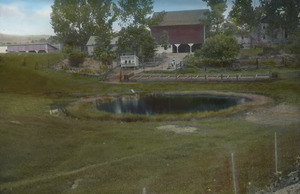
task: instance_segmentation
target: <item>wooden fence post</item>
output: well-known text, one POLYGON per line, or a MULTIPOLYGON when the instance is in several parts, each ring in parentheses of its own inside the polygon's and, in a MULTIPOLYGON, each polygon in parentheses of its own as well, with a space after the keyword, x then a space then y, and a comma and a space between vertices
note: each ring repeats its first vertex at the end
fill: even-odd
POLYGON ((236 181, 235 168, 234 158, 234 154, 232 151, 231 155, 232 165, 232 171, 233 181, 234 193, 237 194, 238 194, 237 185, 236 181))
POLYGON ((277 146, 277 134, 275 131, 274 140, 274 144, 275 158, 275 173, 277 177, 278 174, 278 161, 277 146))

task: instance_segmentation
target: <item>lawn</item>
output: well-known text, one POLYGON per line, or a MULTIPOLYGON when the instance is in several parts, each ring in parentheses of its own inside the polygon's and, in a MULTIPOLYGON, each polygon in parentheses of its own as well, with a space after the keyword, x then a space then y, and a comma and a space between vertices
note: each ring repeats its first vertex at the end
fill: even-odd
MULTIPOLYGON (((233 193, 232 162, 231 153, 234 153, 235 169, 238 188, 241 193, 253 193, 257 190, 262 189, 273 180, 275 171, 274 150, 274 132, 278 137, 278 168, 284 174, 288 173, 300 151, 300 138, 299 121, 273 123, 255 122, 246 118, 256 114, 255 110, 244 110, 234 114, 226 114, 206 118, 186 120, 156 120, 129 122, 113 120, 80 119, 66 116, 62 113, 55 115, 48 114, 51 108, 64 105, 86 96, 118 94, 129 94, 131 89, 142 92, 195 92, 208 91, 249 93, 269 96, 274 101, 256 110, 268 110, 279 105, 299 109, 300 101, 299 69, 291 68, 276 69, 280 78, 271 81, 244 83, 134 83, 111 84, 51 69, 51 65, 64 57, 60 54, 44 55, 4 55, 0 65, 0 193, 140 193, 144 190, 150 193, 233 193), (180 127, 193 127, 197 130, 192 133, 176 133, 162 130, 158 127, 169 125, 180 127)), ((299 112, 291 111, 284 113, 293 116, 299 112)))

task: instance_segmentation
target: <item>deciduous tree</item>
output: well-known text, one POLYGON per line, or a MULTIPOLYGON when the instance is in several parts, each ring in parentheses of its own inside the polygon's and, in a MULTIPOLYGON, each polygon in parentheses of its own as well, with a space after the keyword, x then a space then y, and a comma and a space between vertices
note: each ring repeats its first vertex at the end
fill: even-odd
POLYGON ((225 12, 227 7, 226 2, 228 1, 224 0, 202 0, 207 3, 207 4, 210 8, 210 13, 209 11, 206 15, 207 17, 203 21, 206 27, 206 32, 207 36, 212 36, 216 34, 222 33, 224 29, 222 28, 224 24, 225 20, 224 12, 225 12))
POLYGON ((157 22, 160 15, 158 13, 158 16, 153 18, 151 15, 153 12, 153 0, 119 0, 118 4, 120 8, 120 14, 121 26, 122 28, 119 34, 119 42, 118 53, 135 53, 142 61, 146 58, 152 57, 155 51, 156 44, 150 33, 150 26, 157 22))
POLYGON ((252 5, 252 0, 236 0, 233 2, 233 6, 232 9, 229 14, 230 18, 241 30, 245 31, 249 31, 255 27, 256 27, 256 23, 257 24, 254 12, 254 9, 252 5))
POLYGON ((72 47, 79 46, 83 49, 88 39, 91 35, 95 35, 100 34, 104 31, 111 31, 112 27, 112 23, 116 20, 116 17, 112 11, 114 5, 111 0, 55 0, 53 6, 52 5, 51 22, 52 26, 58 38, 64 43, 72 47))

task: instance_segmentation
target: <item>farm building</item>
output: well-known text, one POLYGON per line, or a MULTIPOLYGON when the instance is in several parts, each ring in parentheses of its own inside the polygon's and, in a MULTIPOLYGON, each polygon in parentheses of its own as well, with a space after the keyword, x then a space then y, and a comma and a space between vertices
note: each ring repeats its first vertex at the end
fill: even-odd
POLYGON ((7 45, 7 51, 8 53, 17 52, 34 53, 50 53, 57 52, 58 50, 57 48, 49 44, 45 43, 40 43, 36 44, 25 44, 11 45, 7 45))
MULTIPOLYGON (((90 36, 90 37, 86 45, 87 49, 88 55, 91 56, 93 55, 96 47, 96 42, 97 36, 90 36)), ((120 38, 116 37, 112 39, 110 44, 112 52, 113 50, 114 52, 117 48, 118 40, 120 38)))
MULTIPOLYGON (((161 52, 172 53, 188 53, 193 52, 200 47, 203 43, 205 39, 205 26, 200 21, 206 18, 205 14, 210 10, 206 9, 202 10, 197 10, 177 11, 165 12, 162 21, 157 25, 151 27, 151 33, 154 38, 159 46, 157 48, 157 53, 163 53, 161 52), (167 40, 168 46, 166 49, 161 46, 167 40)), ((156 14, 160 14, 158 13, 154 13, 154 18, 156 14)))
POLYGON ((7 53, 7 46, 3 45, 0 45, 0 53, 7 53))
POLYGON ((238 42, 241 46, 241 48, 249 48, 254 46, 283 44, 287 41, 288 35, 288 34, 285 29, 281 28, 276 28, 271 30, 267 21, 266 17, 264 17, 257 26, 257 27, 252 30, 251 32, 247 33, 242 33, 242 32, 237 35, 236 36, 238 42))
POLYGON ((123 68, 138 68, 139 66, 139 60, 137 56, 135 55, 122 55, 124 56, 120 56, 120 61, 122 69, 123 68))

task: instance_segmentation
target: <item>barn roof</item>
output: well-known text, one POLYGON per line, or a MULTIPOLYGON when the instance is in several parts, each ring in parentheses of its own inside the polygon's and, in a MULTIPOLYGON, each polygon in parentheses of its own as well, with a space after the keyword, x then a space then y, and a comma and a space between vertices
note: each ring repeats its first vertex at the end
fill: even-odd
MULTIPOLYGON (((176 11, 172 11, 164 12, 164 15, 162 21, 156 26, 165 26, 184 25, 192 25, 199 24, 202 22, 200 21, 206 18, 205 12, 206 13, 210 11, 207 9, 201 9, 199 10, 194 10, 176 11)), ((154 17, 161 12, 155 12, 153 15, 154 17)))

